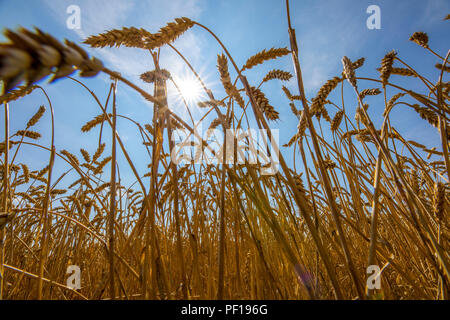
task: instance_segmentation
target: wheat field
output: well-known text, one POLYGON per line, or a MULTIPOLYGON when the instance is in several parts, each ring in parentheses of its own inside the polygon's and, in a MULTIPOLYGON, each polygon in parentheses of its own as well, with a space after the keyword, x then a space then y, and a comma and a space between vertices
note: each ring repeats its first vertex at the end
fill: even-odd
MULTIPOLYGON (((286 0, 289 43, 284 47, 266 49, 250 57, 243 66, 239 66, 213 29, 185 17, 176 19, 153 33, 144 29, 127 27, 89 36, 82 44, 57 39, 43 30, 22 28, 3 30, 7 41, 0 44, 0 100, 4 123, 0 146, 1 166, 0 213, 0 299, 7 299, 325 299, 448 299, 450 286, 449 153, 449 52, 434 52, 426 32, 414 32, 409 40, 422 47, 422 55, 432 55, 438 64, 427 66, 436 77, 428 79, 407 63, 408 53, 387 52, 371 78, 358 76, 367 57, 352 61, 347 56, 335 58, 342 62, 342 72, 324 83, 314 97, 306 97, 300 64, 302 40, 297 38, 290 21, 289 4, 286 0), (197 125, 223 132, 228 129, 270 129, 284 112, 298 119, 297 133, 286 144, 271 142, 272 151, 279 149, 279 171, 269 175, 261 173, 267 164, 231 161, 224 164, 196 163, 177 164, 170 157, 175 144, 170 138, 175 130, 184 129, 197 139, 199 153, 209 148, 208 142, 195 135, 197 125), (57 79, 71 83, 91 97, 98 114, 81 128, 82 132, 94 132, 100 141, 93 151, 79 144, 77 155, 54 145, 54 132, 59 123, 53 120, 52 98, 44 89, 57 79), (197 103, 204 116, 199 122, 178 115, 168 103, 167 84, 176 85, 176 80, 160 61, 161 47, 175 51, 191 71, 207 99, 197 103), (203 33, 219 42, 216 76, 226 95, 215 93, 173 43, 186 32, 203 33), (142 70, 141 83, 132 82, 84 50, 88 48, 128 47, 141 49, 152 58, 154 70, 142 70), (407 108, 415 112, 425 126, 433 126, 441 139, 424 145, 400 134, 395 128, 396 119, 390 117, 392 109, 407 108), (140 94, 142 104, 152 105, 148 119, 132 119, 123 114, 116 102, 116 90, 119 85, 128 87, 140 94), (16 102, 28 95, 42 95, 46 101, 17 133, 9 129, 16 120, 8 113, 16 102), (136 133, 147 152, 147 159, 135 159, 133 151, 116 130, 117 121, 128 121, 134 125, 136 133), (282 57, 292 58, 292 71, 274 69, 258 82, 250 84, 246 76, 260 65, 282 57), (95 77, 101 72, 111 77, 105 104, 84 82, 84 78, 95 77), (291 109, 272 106, 263 89, 267 82, 278 82, 280 92, 291 109), (35 167, 31 153, 28 162, 18 162, 18 156, 31 150, 45 152, 48 162, 45 167, 35 167), (45 114, 50 116, 51 145, 41 143, 41 134, 35 128, 45 114), (80 290, 69 287, 67 269, 71 265, 79 266, 82 277, 80 290), (378 266, 379 288, 370 287, 368 266, 378 266), (122 172, 130 172, 134 180, 132 185, 122 183, 122 172), (353 101, 343 101, 343 89, 353 91, 353 101), (383 97, 384 105, 369 105, 373 96, 383 97), (370 113, 383 117, 381 126, 376 127, 370 113), (65 166, 63 175, 53 170, 56 162, 65 166), (138 170, 135 161, 146 161, 146 171, 138 170), (285 155, 294 155, 297 166, 290 166, 285 155), (295 81, 295 92, 284 85, 287 81, 295 81), (150 84, 154 91, 142 90, 142 83, 150 84), (69 182, 65 177, 69 173, 77 177, 69 182), (206 115, 214 117, 208 124, 206 115)), ((450 24, 448 15, 441 24, 450 24)), ((225 160, 226 152, 217 154, 225 160)))

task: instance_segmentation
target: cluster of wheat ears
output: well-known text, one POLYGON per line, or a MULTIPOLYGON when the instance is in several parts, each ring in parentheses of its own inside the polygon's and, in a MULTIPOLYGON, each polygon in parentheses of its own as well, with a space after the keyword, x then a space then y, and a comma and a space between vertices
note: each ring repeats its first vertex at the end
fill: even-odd
POLYGON ((176 19, 155 33, 135 28, 124 28, 89 37, 84 42, 94 48, 120 46, 140 48, 149 52, 154 63, 154 70, 143 73, 140 79, 154 85, 152 94, 109 69, 72 41, 61 42, 42 30, 6 30, 7 43, 0 43, 0 79, 4 88, 0 99, 5 117, 5 138, 1 141, 0 270, 0 299, 448 299, 450 285, 449 164, 449 83, 443 79, 450 70, 448 55, 443 57, 429 47, 427 34, 418 31, 409 38, 437 59, 435 83, 419 74, 393 51, 385 55, 376 78, 358 78, 357 69, 363 66, 364 58, 355 61, 342 57, 343 72, 325 83, 314 98, 308 100, 303 86, 295 30, 291 27, 287 2, 290 48, 274 48, 256 53, 240 69, 220 39, 208 27, 187 18, 176 19), (300 173, 288 167, 281 151, 279 173, 261 176, 259 164, 176 164, 170 160, 171 134, 175 128, 183 128, 194 134, 196 123, 187 123, 168 107, 166 83, 176 81, 158 64, 161 46, 167 46, 178 54, 202 85, 208 100, 197 103, 208 114, 217 114, 209 127, 246 129, 251 118, 262 129, 269 129, 268 121, 277 121, 280 112, 292 112, 298 119, 298 130, 287 145, 272 147, 290 148, 304 169, 300 173), (53 80, 66 78, 82 86, 100 109, 100 114, 81 128, 111 135, 111 147, 99 142, 97 150, 80 149, 79 155, 55 148, 52 100, 37 82, 48 76, 53 80), (218 71, 226 96, 217 98, 186 59, 171 43, 192 27, 203 29, 219 43, 224 52, 217 56, 218 71), (270 71, 256 87, 249 84, 245 74, 259 64, 286 55, 292 56, 298 92, 294 94, 282 86, 292 110, 275 110, 263 92, 263 84, 273 80, 286 81, 294 77, 290 72, 279 70, 270 71), (435 126, 442 138, 425 146, 400 135, 391 124, 390 115, 393 108, 411 108, 424 120, 423 125, 435 126), (120 82, 134 89, 154 106, 147 125, 119 114, 116 102, 116 85, 120 82), (116 130, 117 119, 134 122, 148 153, 148 172, 138 172, 129 150, 116 130), (47 101, 20 131, 10 133, 9 105, 28 94, 42 94, 47 101), (112 77, 107 102, 103 104, 81 80, 70 77, 77 70, 80 77, 92 77, 102 72, 112 77), (14 162, 25 145, 48 151, 49 162, 45 168, 30 168, 32 164, 14 162), (344 85, 355 90, 356 118, 350 119, 343 100, 331 101, 328 97, 338 86, 342 96, 344 85), (51 145, 39 144, 40 133, 32 129, 49 108, 51 115, 51 145), (373 95, 384 95, 383 123, 377 130, 370 117, 369 102, 373 95), (133 189, 120 183, 117 153, 122 153, 126 160, 124 170, 131 170, 136 180, 133 189), (74 290, 66 285, 68 265, 78 265, 81 270, 81 289, 74 290), (367 286, 367 268, 370 264, 379 266, 380 289, 367 286), (421 93, 392 83, 397 77, 409 77, 414 88, 424 88, 421 93), (55 176, 53 168, 56 161, 65 163, 68 170, 61 176, 55 176), (69 183, 63 179, 70 170, 80 177, 69 183))

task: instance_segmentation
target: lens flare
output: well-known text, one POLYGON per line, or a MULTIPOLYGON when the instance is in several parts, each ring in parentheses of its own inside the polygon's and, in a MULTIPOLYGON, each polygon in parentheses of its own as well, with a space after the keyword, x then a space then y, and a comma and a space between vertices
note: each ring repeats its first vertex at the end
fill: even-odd
POLYGON ((198 80, 194 78, 182 78, 184 79, 179 79, 176 82, 182 96, 187 102, 194 102, 199 100, 200 99, 201 91, 201 86, 198 80))

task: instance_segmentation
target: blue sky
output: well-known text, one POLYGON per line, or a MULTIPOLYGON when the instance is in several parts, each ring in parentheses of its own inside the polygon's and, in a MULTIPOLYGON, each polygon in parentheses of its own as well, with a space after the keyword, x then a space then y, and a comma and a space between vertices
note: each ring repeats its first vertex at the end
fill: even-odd
MULTIPOLYGON (((307 97, 312 98, 325 81, 342 73, 341 57, 347 55, 351 60, 366 57, 366 65, 357 71, 357 75, 378 78, 377 69, 383 56, 392 49, 398 51, 400 57, 433 82, 438 79, 438 72, 431 67, 439 60, 407 39, 415 31, 428 32, 432 49, 445 57, 449 44, 450 21, 441 21, 450 11, 450 1, 442 0, 423 1, 415 0, 384 1, 348 0, 295 1, 291 2, 292 23, 296 31, 307 97), (381 30, 368 30, 366 8, 374 3, 381 8, 381 30)), ((104 0, 91 1, 85 0, 18 0, 12 1, 0 0, 0 27, 14 28, 20 25, 26 27, 36 26, 60 39, 66 38, 78 42, 90 35, 125 26, 143 27, 153 33, 176 17, 186 16, 207 26, 215 32, 227 47, 240 67, 249 57, 265 48, 278 47, 289 47, 284 1, 266 0, 234 0, 218 1, 196 0, 150 0, 146 1, 104 0), (81 30, 71 30, 66 27, 66 8, 74 3, 81 8, 81 30)), ((41 83, 48 92, 54 106, 57 125, 56 150, 66 149, 79 155, 79 148, 84 147, 92 153, 96 150, 98 130, 83 135, 80 130, 81 126, 101 112, 93 100, 80 86, 69 80, 61 80, 54 84, 41 83)), ((195 26, 174 43, 200 73, 217 97, 223 97, 216 65, 217 54, 222 52, 219 45, 203 30, 195 26)), ((139 80, 139 74, 152 69, 152 61, 149 54, 136 49, 124 48, 91 49, 83 46, 92 54, 103 60, 106 66, 121 73, 143 88, 151 90, 150 86, 139 80)), ((437 131, 411 111, 399 106, 391 115, 391 124, 407 138, 441 149, 437 131)), ((273 81, 263 86, 263 90, 280 115, 280 121, 271 124, 272 128, 280 130, 280 144, 285 144, 296 131, 297 121, 290 112, 288 102, 281 90, 281 83, 273 81)), ((119 113, 132 117, 142 124, 151 122, 152 107, 137 94, 123 85, 119 85, 118 94, 119 113)), ((47 104, 43 94, 37 92, 11 105, 11 134, 22 128, 41 104, 47 104)), ((246 72, 251 84, 256 86, 269 70, 279 68, 294 73, 290 55, 246 72)), ((133 126, 120 120, 118 130, 135 158, 145 157, 145 152, 133 126)), ((162 66, 180 79, 191 76, 182 62, 168 47, 161 50, 162 66)), ((42 168, 48 161, 47 153, 25 146, 17 161, 33 158, 35 169, 42 168)), ((105 101, 109 84, 109 77, 102 75, 96 78, 84 80, 99 97, 101 101, 105 101)), ((374 117, 376 126, 380 127, 384 106, 382 100, 377 97, 368 100, 370 105, 369 114, 374 117)), ((49 117, 48 113, 36 128, 43 134, 40 142, 49 146, 49 117)), ((346 108, 353 118, 356 102, 347 85, 345 91, 346 108)), ((394 75, 396 83, 423 91, 423 86, 417 80, 411 81, 394 75)), ((148 161, 136 161, 141 176, 145 173, 148 161)), ((185 118, 184 108, 173 100, 172 108, 185 118)), ((373 83, 360 82, 360 89, 375 87, 373 83)), ((297 95, 295 81, 285 84, 297 95)), ((292 149, 283 152, 291 164, 292 149)), ((198 119, 202 112, 193 107, 194 117, 198 119)), ((340 102, 338 95, 331 95, 333 100, 340 102)), ((61 170, 63 166, 60 160, 55 166, 61 170)), ((388 96, 394 95, 396 91, 388 91, 388 96)), ((3 134, 3 121, 0 121, 0 128, 3 134)), ((124 179, 131 173, 123 172, 124 179)), ((332 117, 335 110, 329 109, 332 117)))

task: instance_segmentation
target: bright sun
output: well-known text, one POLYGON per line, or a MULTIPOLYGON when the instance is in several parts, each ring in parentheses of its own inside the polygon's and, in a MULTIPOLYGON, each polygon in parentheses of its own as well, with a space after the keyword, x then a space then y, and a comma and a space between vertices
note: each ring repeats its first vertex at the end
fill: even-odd
POLYGON ((176 82, 182 95, 187 102, 191 102, 195 101, 199 99, 201 94, 201 86, 197 79, 193 78, 187 78, 183 79, 180 79, 176 82))

